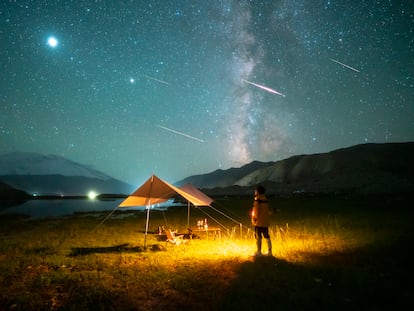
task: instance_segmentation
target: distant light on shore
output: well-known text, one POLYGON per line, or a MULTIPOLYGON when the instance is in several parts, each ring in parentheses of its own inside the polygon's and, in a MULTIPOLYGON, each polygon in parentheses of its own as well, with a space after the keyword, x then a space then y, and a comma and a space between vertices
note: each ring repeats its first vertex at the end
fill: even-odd
POLYGON ((88 192, 88 198, 92 200, 96 198, 98 194, 94 191, 92 190, 88 192))

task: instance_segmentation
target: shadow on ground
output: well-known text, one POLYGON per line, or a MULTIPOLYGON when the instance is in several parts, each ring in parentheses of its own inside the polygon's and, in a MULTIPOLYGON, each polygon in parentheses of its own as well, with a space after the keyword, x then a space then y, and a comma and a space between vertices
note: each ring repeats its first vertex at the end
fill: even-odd
POLYGON ((411 289, 413 274, 413 269, 406 253, 408 244, 392 245, 384 249, 358 249, 348 253, 339 253, 322 256, 315 256, 315 254, 301 254, 309 257, 309 261, 304 264, 284 261, 276 258, 262 257, 256 258, 250 262, 241 263, 237 271, 237 276, 229 287, 216 310, 306 310, 310 309, 327 310, 381 310, 406 309, 410 304, 413 308, 414 293, 411 289))
POLYGON ((161 246, 157 244, 147 246, 147 247, 140 246, 130 247, 128 243, 122 244, 113 246, 99 247, 80 247, 72 248, 69 256, 77 256, 93 254, 106 253, 138 253, 146 251, 150 251, 155 252, 159 251, 163 251, 166 249, 161 246))

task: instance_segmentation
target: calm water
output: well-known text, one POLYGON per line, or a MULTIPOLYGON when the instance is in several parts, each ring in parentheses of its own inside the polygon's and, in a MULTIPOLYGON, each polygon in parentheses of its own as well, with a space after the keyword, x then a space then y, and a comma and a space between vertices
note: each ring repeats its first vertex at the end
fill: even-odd
MULTIPOLYGON (((72 215, 75 213, 100 212, 107 212, 109 213, 115 209, 121 203, 123 199, 107 200, 72 199, 71 199, 67 199, 63 200, 31 200, 21 204, 5 208, 0 206, 0 216, 6 214, 12 214, 27 215, 33 218, 59 217, 64 216, 72 215)), ((121 211, 132 210, 145 210, 145 207, 134 207, 130 208, 120 208, 121 211)), ((160 205, 155 208, 163 209, 163 206, 160 205)))

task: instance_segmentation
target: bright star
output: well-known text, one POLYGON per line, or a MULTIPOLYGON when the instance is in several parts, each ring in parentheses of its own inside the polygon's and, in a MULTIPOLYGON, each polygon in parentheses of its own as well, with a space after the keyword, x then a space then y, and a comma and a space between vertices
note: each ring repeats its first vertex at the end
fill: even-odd
POLYGON ((130 83, 134 83, 135 81, 135 79, 134 78, 130 78, 130 83))
POLYGON ((49 37, 47 42, 50 47, 55 48, 58 44, 58 40, 54 37, 49 37))

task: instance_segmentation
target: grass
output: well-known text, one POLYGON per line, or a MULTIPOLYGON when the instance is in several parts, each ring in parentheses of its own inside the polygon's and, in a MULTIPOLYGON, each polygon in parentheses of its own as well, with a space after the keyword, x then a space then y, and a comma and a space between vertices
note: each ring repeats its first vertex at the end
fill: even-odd
MULTIPOLYGON (((206 211, 230 230, 222 230, 221 239, 193 239, 183 245, 175 246, 159 240, 157 234, 149 234, 144 248, 145 212, 136 212, 127 217, 117 217, 125 214, 119 211, 103 223, 104 215, 81 214, 71 217, 55 219, 31 220, 15 216, 2 216, 0 231, 0 310, 251 310, 279 309, 284 310, 312 309, 329 310, 370 309, 387 310, 413 306, 412 276, 413 272, 410 255, 413 247, 412 212, 409 199, 383 198, 327 198, 271 199, 271 204, 279 210, 274 214, 271 229, 274 257, 253 258, 249 256, 254 250, 254 236, 247 219, 252 198, 217 200, 214 206, 228 215, 243 222, 242 237, 236 223, 207 209, 191 209, 191 224, 206 217, 206 211)), ((164 226, 184 232, 187 225, 187 208, 173 208, 167 212, 151 211, 150 230, 155 231, 158 226, 164 226)))

